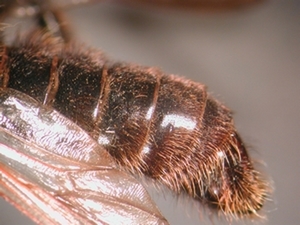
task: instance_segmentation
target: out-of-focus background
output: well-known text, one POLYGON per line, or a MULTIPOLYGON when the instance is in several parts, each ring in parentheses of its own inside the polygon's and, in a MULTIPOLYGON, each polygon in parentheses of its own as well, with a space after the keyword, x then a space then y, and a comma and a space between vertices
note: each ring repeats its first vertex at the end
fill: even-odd
MULTIPOLYGON (((174 10, 134 7, 110 3, 101 3, 74 9, 68 11, 69 16, 80 39, 89 45, 102 49, 110 56, 118 60, 133 62, 145 65, 158 67, 167 72, 181 75, 206 84, 213 95, 223 102, 235 112, 235 123, 243 138, 250 147, 251 154, 254 158, 265 162, 264 173, 270 177, 274 183, 273 201, 267 204, 264 210, 268 218, 266 222, 260 220, 256 223, 277 225, 286 224, 300 224, 300 180, 299 176, 300 168, 299 158, 300 154, 299 144, 300 138, 300 0, 270 0, 261 4, 241 10, 209 13, 205 12, 194 12, 190 13, 174 10)), ((157 202, 162 212, 172 225, 191 224, 230 224, 223 220, 210 220, 209 212, 185 199, 175 198, 167 194, 161 195, 151 190, 151 194, 157 202)), ((0 225, 17 224, 32 224, 8 204, 1 200, 0 209, 0 225)), ((247 221, 239 221, 232 224, 251 224, 247 221)))

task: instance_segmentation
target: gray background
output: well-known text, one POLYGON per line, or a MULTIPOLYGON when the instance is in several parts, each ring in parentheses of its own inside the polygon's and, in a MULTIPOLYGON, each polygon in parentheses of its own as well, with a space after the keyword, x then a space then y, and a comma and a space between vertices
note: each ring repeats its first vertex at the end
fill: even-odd
MULTIPOLYGON (((145 65, 156 66, 167 72, 181 75, 206 84, 212 94, 222 101, 235 112, 235 122, 237 127, 246 143, 251 146, 250 151, 254 158, 265 161, 266 165, 265 172, 274 182, 273 201, 268 203, 264 210, 269 219, 262 224, 299 224, 300 218, 299 165, 300 115, 300 0, 278 1, 273 0, 241 11, 217 13, 190 13, 175 11, 135 8, 111 4, 100 4, 74 9, 69 11, 71 19, 81 40, 88 44, 102 49, 115 59, 139 63, 145 65)), ((209 220, 208 211, 184 198, 174 198, 165 191, 163 195, 151 190, 151 194, 170 223, 175 225, 184 224, 214 224, 209 220)), ((1 200, 0 209, 0 224, 26 224, 28 220, 15 211, 8 204, 1 200)), ((215 224, 229 224, 225 221, 214 220, 215 224)), ((249 222, 241 221, 233 224, 246 224, 249 222)))

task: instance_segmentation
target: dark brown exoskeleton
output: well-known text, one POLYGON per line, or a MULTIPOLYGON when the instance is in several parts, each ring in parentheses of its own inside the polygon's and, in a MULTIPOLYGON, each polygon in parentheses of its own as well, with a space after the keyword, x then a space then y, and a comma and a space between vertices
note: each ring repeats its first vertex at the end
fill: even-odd
POLYGON ((39 1, 27 1, 31 4, 36 4, 39 8, 40 12, 36 14, 41 29, 35 30, 24 38, 20 38, 9 46, 2 44, 0 55, 1 87, 14 89, 22 92, 34 98, 45 105, 53 108, 80 126, 113 156, 120 167, 135 174, 143 174, 159 182, 164 184, 177 193, 184 192, 197 199, 223 211, 226 215, 241 216, 256 214, 263 205, 268 194, 268 184, 254 168, 245 147, 234 126, 231 111, 208 94, 204 85, 172 75, 168 75, 157 69, 124 63, 117 63, 109 60, 101 52, 77 46, 72 43, 64 29, 58 29, 61 33, 61 38, 46 30, 49 22, 45 16, 50 13, 57 20, 59 25, 61 21, 59 15, 54 8, 47 8, 39 1))

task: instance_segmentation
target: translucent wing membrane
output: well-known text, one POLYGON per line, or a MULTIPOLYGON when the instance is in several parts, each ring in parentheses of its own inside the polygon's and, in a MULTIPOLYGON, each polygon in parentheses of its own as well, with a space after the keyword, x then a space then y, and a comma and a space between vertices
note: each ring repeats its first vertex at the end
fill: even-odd
POLYGON ((117 169, 109 154, 102 148, 79 127, 52 109, 43 106, 28 96, 12 89, 0 89, 0 189, 1 195, 38 224, 167 224, 167 221, 163 218, 143 187, 131 176, 117 169))

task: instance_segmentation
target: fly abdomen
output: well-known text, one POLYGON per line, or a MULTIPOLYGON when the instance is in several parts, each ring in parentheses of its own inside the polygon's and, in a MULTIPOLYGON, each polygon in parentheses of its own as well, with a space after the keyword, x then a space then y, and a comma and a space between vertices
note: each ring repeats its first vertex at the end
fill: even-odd
POLYGON ((85 130, 112 155, 119 165, 134 173, 144 174, 164 184, 177 193, 184 191, 193 197, 219 208, 227 214, 241 215, 256 214, 264 202, 268 191, 267 185, 258 172, 254 169, 245 148, 234 127, 231 112, 223 105, 207 94, 206 89, 204 85, 171 75, 167 75, 156 69, 123 63, 114 63, 107 60, 101 52, 75 48, 70 45, 65 45, 54 38, 38 32, 32 34, 27 42, 17 43, 11 47, 3 46, 1 53, 1 87, 15 89, 31 96, 43 103, 54 108, 61 113, 75 122, 85 130))

